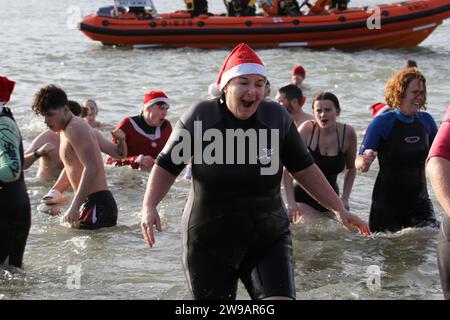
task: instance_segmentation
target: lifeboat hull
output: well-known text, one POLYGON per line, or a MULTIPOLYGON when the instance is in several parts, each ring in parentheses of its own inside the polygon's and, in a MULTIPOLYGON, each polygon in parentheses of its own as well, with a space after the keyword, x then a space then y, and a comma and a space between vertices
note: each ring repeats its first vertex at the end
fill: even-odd
POLYGON ((414 0, 373 7, 352 8, 346 11, 319 15, 309 15, 297 17, 275 17, 257 16, 247 17, 201 16, 193 18, 183 12, 162 15, 157 19, 139 19, 127 14, 117 17, 101 16, 94 14, 86 17, 79 25, 79 29, 89 38, 104 44, 131 47, 190 47, 207 48, 230 47, 243 41, 254 47, 300 47, 353 49, 370 48, 396 48, 416 46, 424 40, 446 19, 450 16, 450 0, 414 0))

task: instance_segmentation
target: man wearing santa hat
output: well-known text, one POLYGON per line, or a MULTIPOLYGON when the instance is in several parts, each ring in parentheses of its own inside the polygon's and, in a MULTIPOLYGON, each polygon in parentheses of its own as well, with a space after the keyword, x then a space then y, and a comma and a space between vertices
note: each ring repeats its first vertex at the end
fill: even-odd
POLYGON ((95 133, 83 119, 74 115, 71 111, 66 93, 61 89, 53 85, 49 85, 42 88, 35 94, 32 108, 38 115, 42 115, 47 126, 52 130, 60 133, 60 143, 59 152, 70 184, 75 194, 69 207, 63 219, 75 228, 88 229, 95 229, 114 226, 117 222, 117 206, 112 193, 108 190, 103 162, 99 145, 95 133))
POLYGON ((21 268, 22 264, 23 256, 31 223, 31 215, 30 202, 24 179, 23 168, 24 155, 22 141, 20 133, 16 123, 9 108, 5 106, 9 99, 16 83, 4 77, 0 77, 0 264, 5 264, 21 268))
POLYGON ((107 163, 119 166, 129 165, 134 169, 151 169, 156 158, 166 143, 172 131, 171 123, 166 118, 170 103, 169 99, 163 91, 151 91, 144 96, 144 103, 140 114, 135 116, 130 116, 123 119, 116 128, 120 129, 126 134, 126 141, 128 148, 128 155, 123 159, 115 159, 111 157, 107 158, 107 163))
POLYGON ((346 210, 313 161, 287 111, 275 102, 264 100, 267 71, 262 61, 250 47, 242 43, 235 47, 225 60, 216 83, 210 86, 210 92, 216 99, 198 103, 183 114, 165 148, 159 155, 149 178, 143 202, 141 228, 149 247, 155 245, 153 226, 161 232, 161 223, 157 207, 187 163, 192 160, 192 186, 182 219, 183 240, 184 248, 183 260, 189 285, 195 299, 235 299, 239 279, 243 282, 252 299, 295 299, 295 291, 291 235, 289 229, 289 219, 283 207, 280 191, 280 184, 284 165, 302 185, 324 205, 332 210, 349 231, 355 227, 363 234, 369 234, 368 226, 360 219, 346 210), (189 145, 195 154, 180 162, 178 156, 182 145, 189 145), (271 141, 263 147, 252 139, 253 134, 260 140, 271 141), (236 144, 232 141, 236 135, 247 135, 236 144), (213 149, 212 158, 201 159, 202 154, 208 154, 213 149), (265 171, 269 167, 275 171, 265 171))

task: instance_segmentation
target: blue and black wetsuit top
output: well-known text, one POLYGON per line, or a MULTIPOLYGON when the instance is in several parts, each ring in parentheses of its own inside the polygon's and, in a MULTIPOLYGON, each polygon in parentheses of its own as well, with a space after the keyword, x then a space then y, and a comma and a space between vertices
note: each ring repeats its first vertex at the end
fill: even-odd
POLYGON ((18 208, 26 208, 30 206, 29 198, 26 187, 22 167, 24 159, 24 151, 21 137, 14 119, 9 109, 4 108, 0 115, 0 142, 1 164, 2 172, 5 172, 5 179, 0 174, 0 222, 24 222, 30 219, 29 210, 18 210, 18 208))
POLYGON ((375 118, 368 127, 363 142, 359 151, 360 156, 367 149, 377 150, 380 169, 373 189, 371 210, 369 220, 369 225, 372 232, 383 231, 390 231, 394 232, 406 227, 418 227, 436 224, 433 207, 428 195, 425 174, 425 162, 431 145, 437 132, 437 126, 429 113, 419 112, 413 116, 406 116, 397 109, 395 111, 385 113, 375 118))
MULTIPOLYGON (((342 143, 341 144, 338 131, 336 127, 336 133, 338 145, 338 151, 337 155, 331 156, 326 156, 321 154, 319 145, 320 143, 320 128, 313 120, 313 128, 310 140, 308 144, 308 148, 312 155, 316 164, 323 173, 330 184, 339 196, 339 188, 337 182, 337 178, 338 174, 344 171, 346 163, 346 155, 343 151, 344 142, 346 127, 344 123, 342 143), (315 132, 317 126, 317 143, 315 149, 310 148, 315 132)), ((325 212, 330 211, 316 201, 300 186, 294 182, 294 190, 296 202, 304 203, 321 212, 325 212)))
POLYGON ((14 119, 9 109, 5 107, 0 114, 0 264, 4 263, 7 257, 10 265, 17 267, 21 267, 24 250, 31 223, 31 215, 30 202, 24 179, 23 169, 24 154, 21 136, 14 119))
POLYGON ((180 145, 188 139, 192 154, 192 188, 182 217, 184 263, 195 299, 232 299, 235 295, 236 284, 232 277, 241 277, 253 299, 274 295, 295 297, 289 218, 283 206, 280 188, 283 166, 293 173, 297 172, 313 164, 313 160, 287 111, 275 102, 263 101, 252 116, 245 120, 236 118, 222 100, 218 99, 199 103, 188 110, 177 123, 168 142, 155 161, 158 165, 174 175, 178 175, 190 159, 177 164, 176 155, 180 153, 180 145), (245 143, 237 143, 233 146, 229 136, 246 134, 245 143), (267 146, 260 145, 263 140, 268 142, 267 146), (195 159, 200 154, 204 159, 195 159), (266 172, 261 169, 273 168, 266 172))

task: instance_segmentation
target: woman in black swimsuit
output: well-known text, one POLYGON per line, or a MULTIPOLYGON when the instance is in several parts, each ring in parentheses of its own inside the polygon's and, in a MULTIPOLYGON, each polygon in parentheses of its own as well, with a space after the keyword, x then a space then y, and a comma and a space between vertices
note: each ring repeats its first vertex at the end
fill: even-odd
MULTIPOLYGON (((345 208, 349 209, 349 198, 356 175, 356 171, 354 163, 356 154, 357 140, 355 130, 348 124, 337 122, 337 118, 340 114, 341 110, 338 99, 333 93, 327 92, 321 92, 314 99, 312 104, 313 110, 314 120, 304 122, 299 128, 299 132, 303 140, 307 146, 313 157, 315 162, 337 194, 339 195, 339 188, 336 181, 338 174, 345 171, 343 191, 341 197, 341 201, 345 208)), ((329 210, 312 198, 298 183, 294 183, 294 191, 297 208, 301 215, 306 219, 313 217, 317 217, 317 213, 329 212, 329 210)))

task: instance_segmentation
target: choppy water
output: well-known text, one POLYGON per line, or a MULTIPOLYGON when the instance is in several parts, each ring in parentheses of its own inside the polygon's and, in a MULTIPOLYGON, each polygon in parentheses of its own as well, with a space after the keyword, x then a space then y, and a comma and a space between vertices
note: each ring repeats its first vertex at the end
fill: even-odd
MULTIPOLYGON (((201 98, 206 98, 207 87, 215 78, 228 50, 168 49, 138 50, 107 48, 89 40, 77 30, 68 28, 79 10, 83 16, 103 5, 110 5, 109 1, 0 0, 0 31, 2 42, 0 53, 0 74, 5 74, 17 82, 10 106, 14 111, 26 145, 45 128, 42 120, 33 114, 30 107, 33 93, 40 87, 49 83, 61 85, 75 101, 93 97, 99 104, 99 120, 115 124, 123 117, 137 112, 144 93, 151 89, 164 89, 172 101, 169 117, 173 124, 187 107, 201 98)), ((25 174, 33 208, 33 222, 25 254, 23 271, 0 269, 0 299, 189 299, 181 262, 180 217, 189 187, 187 180, 178 179, 161 206, 164 233, 157 234, 155 247, 150 251, 142 239, 139 225, 141 204, 148 174, 124 168, 107 168, 108 183, 119 205, 119 221, 117 227, 94 232, 65 229, 57 219, 40 214, 34 208, 50 186, 35 181, 36 165, 25 174), (78 284, 74 276, 79 270, 81 275, 80 289, 72 289, 78 284)), ((298 299, 442 299, 436 263, 436 232, 432 230, 406 230, 401 233, 380 235, 369 239, 347 234, 332 221, 324 221, 320 226, 294 227, 294 246, 297 295, 298 299), (379 268, 382 283, 368 281, 370 268, 379 268)), ((332 90, 340 98, 343 109, 341 120, 352 124, 357 129, 359 143, 362 132, 371 118, 365 106, 383 99, 384 84, 392 72, 402 66, 407 58, 415 59, 427 77, 429 112, 439 121, 450 101, 448 80, 450 76, 450 25, 448 20, 417 48, 397 50, 367 50, 350 53, 333 50, 317 51, 297 48, 258 50, 266 64, 274 90, 288 81, 291 66, 301 62, 307 70, 307 96, 323 89, 332 90)), ((372 188, 377 169, 375 165, 369 173, 357 176, 350 203, 353 210, 367 220, 372 188)), ((156 1, 159 11, 164 12, 181 8, 184 1, 156 1)), ((209 0, 211 11, 222 11, 222 0, 209 0)), ((352 0, 353 5, 373 4, 382 2, 352 0)), ((432 195, 438 218, 443 212, 432 195)), ((238 296, 247 300, 247 293, 240 287, 238 296)))

